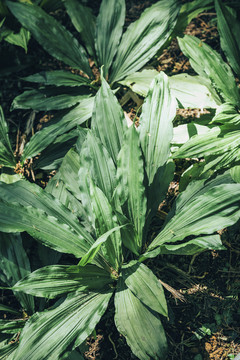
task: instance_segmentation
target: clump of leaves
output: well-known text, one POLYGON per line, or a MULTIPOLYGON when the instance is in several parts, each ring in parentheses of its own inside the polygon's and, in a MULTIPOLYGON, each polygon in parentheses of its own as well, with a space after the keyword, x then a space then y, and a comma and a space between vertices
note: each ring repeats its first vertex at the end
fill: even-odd
POLYGON ((161 254, 191 255, 207 249, 223 249, 220 237, 214 232, 236 222, 240 216, 239 202, 240 196, 240 185, 233 182, 228 173, 209 180, 193 181, 177 198, 161 230, 152 241, 148 235, 151 228, 151 221, 166 193, 174 171, 174 165, 169 159, 173 128, 172 123, 176 109, 176 102, 170 93, 167 76, 161 73, 154 80, 143 106, 139 127, 127 127, 122 110, 109 86, 103 77, 101 87, 96 96, 92 120, 92 129, 86 132, 84 142, 79 141, 74 149, 70 150, 63 162, 56 180, 52 180, 52 194, 23 180, 12 184, 0 183, 0 230, 7 233, 26 231, 39 242, 62 253, 71 254, 80 259, 78 265, 51 265, 36 270, 14 285, 13 290, 44 298, 60 298, 53 307, 43 312, 35 313, 25 324, 13 353, 14 359, 56 359, 64 357, 74 349, 81 345, 92 332, 107 308, 111 297, 114 297, 116 327, 125 337, 133 353, 140 359, 167 359, 167 341, 160 317, 169 315, 163 289, 158 279, 143 261, 161 254), (56 198, 56 187, 62 187, 56 198))
MULTIPOLYGON (((204 134, 194 136, 174 154, 175 158, 197 157, 199 158, 204 157, 205 162, 202 162, 198 175, 202 174, 204 176, 210 171, 216 171, 232 167, 231 172, 234 179, 240 181, 240 172, 239 168, 240 156, 239 148, 240 142, 240 97, 239 88, 235 80, 235 75, 239 76, 240 72, 239 68, 240 64, 239 59, 240 48, 237 40, 240 28, 240 22, 234 9, 222 3, 222 0, 216 0, 215 5, 217 14, 218 26, 222 48, 231 66, 226 63, 218 53, 209 46, 193 36, 186 36, 178 39, 182 51, 190 60, 191 65, 197 73, 207 80, 211 82, 211 92, 215 94, 219 99, 221 105, 217 110, 215 115, 210 122, 208 131, 204 134)), ((196 173, 196 166, 189 171, 189 175, 196 173)))

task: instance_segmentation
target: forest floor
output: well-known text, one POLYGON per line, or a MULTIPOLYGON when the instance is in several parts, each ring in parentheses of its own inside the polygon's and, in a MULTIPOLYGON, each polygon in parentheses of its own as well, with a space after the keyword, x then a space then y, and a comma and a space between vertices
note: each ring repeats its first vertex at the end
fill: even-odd
MULTIPOLYGON (((169 319, 163 321, 169 344, 169 353, 168 360, 231 360, 240 352, 240 308, 238 300, 240 289, 240 236, 239 223, 230 228, 222 230, 222 238, 226 251, 207 251, 195 257, 161 256, 154 260, 149 260, 147 264, 162 281, 165 285, 165 292, 169 306, 169 319)), ((88 339, 85 348, 85 360, 128 360, 136 358, 131 352, 123 336, 119 335, 113 320, 113 303, 96 328, 96 334, 88 339)), ((159 71, 164 71, 169 75, 185 72, 192 74, 193 72, 188 61, 181 52, 175 38, 159 57, 154 59, 152 65, 159 71)), ((206 13, 200 14, 190 23, 185 32, 189 34, 197 36, 217 50, 219 50, 219 39, 216 24, 216 15, 213 10, 206 13)), ((7 118, 10 121, 19 122, 19 117, 23 116, 21 111, 9 112, 10 105, 13 99, 26 86, 18 76, 7 78, 1 78, 0 100, 7 118)), ((133 0, 127 2, 127 12, 126 25, 137 19, 145 8, 151 5, 155 1, 141 1, 133 0)), ((57 64, 41 49, 34 43, 29 50, 29 54, 35 59, 42 59, 41 64, 42 69, 54 68, 57 64)), ((165 205, 167 211, 168 204, 175 198, 178 192, 178 183, 180 174, 185 170, 187 164, 180 160, 177 164, 178 170, 171 185, 165 205)), ((130 117, 135 114, 136 106, 132 100, 125 105, 125 109, 130 117)), ((184 118, 188 118, 188 122, 195 119, 197 112, 189 110, 179 114, 184 118)), ((88 3, 97 15, 100 1, 94 0, 88 3)), ((65 22, 66 14, 61 9, 55 16, 65 22)), ((161 219, 157 215, 153 230, 157 231, 161 224, 161 219)), ((39 71, 39 61, 36 61, 31 73, 39 71)), ((8 51, 8 46, 4 45, 4 52, 8 51)), ((20 60, 19 67, 23 66, 20 60)))

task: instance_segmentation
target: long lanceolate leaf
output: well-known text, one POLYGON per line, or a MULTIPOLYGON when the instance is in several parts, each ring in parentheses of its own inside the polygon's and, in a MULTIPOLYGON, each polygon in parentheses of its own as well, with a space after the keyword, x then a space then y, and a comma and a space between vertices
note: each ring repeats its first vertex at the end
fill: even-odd
POLYGON ((25 207, 21 205, 12 204, 3 202, 0 202, 0 224, 2 232, 20 232, 27 231, 32 236, 44 244, 60 252, 69 253, 74 255, 77 257, 82 257, 91 246, 83 237, 81 237, 76 233, 67 225, 60 222, 55 218, 48 215, 43 211, 30 206, 25 207))
MULTIPOLYGON (((118 224, 112 208, 107 198, 102 191, 91 182, 90 183, 90 190, 91 200, 93 211, 95 219, 95 230, 98 238, 114 228, 116 228, 118 224)), ((120 231, 116 229, 117 230, 110 234, 106 238, 107 241, 104 241, 101 247, 102 253, 104 257, 117 272, 121 263, 122 253, 121 249, 122 247, 121 236, 120 231)))
POLYGON ((39 73, 25 77, 24 80, 26 81, 40 83, 43 85, 67 86, 73 87, 80 86, 90 86, 90 81, 88 78, 81 76, 77 74, 74 74, 68 71, 60 70, 56 70, 54 71, 43 71, 39 73))
POLYGON ((92 13, 91 9, 87 7, 82 5, 78 0, 65 0, 64 4, 73 24, 78 32, 79 32, 89 54, 94 57, 95 55, 94 39, 95 35, 95 17, 92 13))
POLYGON ((64 206, 60 202, 47 192, 42 189, 38 186, 30 183, 24 180, 12 184, 8 184, 0 183, 0 200, 9 203, 13 203, 17 202, 24 207, 31 206, 38 210, 38 209, 43 211, 50 216, 54 217, 59 220, 62 224, 64 223, 71 227, 80 237, 84 237, 90 244, 94 241, 89 234, 79 225, 77 217, 69 210, 64 206))
POLYGON ((240 104, 239 90, 236 84, 235 79, 232 72, 230 67, 222 60, 221 56, 208 45, 202 42, 197 38, 193 36, 186 35, 182 38, 178 38, 179 43, 180 47, 184 54, 190 59, 190 63, 194 70, 201 76, 211 80, 212 85, 223 100, 238 105, 240 104))
POLYGON ((24 92, 18 96, 14 99, 12 105, 12 109, 31 109, 48 111, 51 110, 59 110, 72 107, 77 104, 81 101, 89 97, 89 93, 84 92, 82 89, 78 89, 63 87, 57 88, 44 88, 36 90, 29 90, 24 92))
POLYGON ((99 66, 104 65, 103 70, 104 77, 106 76, 111 65, 119 43, 122 34, 122 30, 124 22, 125 16, 125 0, 103 0, 101 4, 99 14, 97 18, 96 29, 96 41, 95 39, 97 58, 99 66))
POLYGON ((237 14, 235 10, 223 4, 221 0, 215 0, 215 5, 217 14, 218 28, 220 35, 221 46, 225 54, 237 76, 240 76, 240 46, 239 42, 240 26, 240 22, 238 18, 237 19, 237 14))
POLYGON ((0 165, 4 165, 10 167, 15 166, 16 162, 14 158, 13 152, 11 146, 8 135, 8 127, 4 117, 3 111, 1 105, 0 107, 0 165))
POLYGON ((122 109, 113 93, 104 78, 102 76, 102 85, 95 98, 95 106, 93 111, 92 124, 92 128, 94 132, 99 138, 111 156, 116 165, 118 154, 120 150, 121 146, 123 140, 124 132, 127 127, 122 109))
POLYGON ((178 198, 171 212, 167 218, 166 223, 163 229, 150 245, 143 256, 144 258, 157 256, 161 251, 161 245, 174 243, 183 240, 190 235, 209 235, 220 229, 234 224, 240 217, 239 203, 240 197, 240 184, 235 184, 231 183, 231 178, 226 177, 228 182, 224 181, 224 176, 208 182, 204 180, 193 181, 178 198))
POLYGON ((82 344, 87 337, 91 334, 106 309, 111 296, 113 292, 99 293, 91 293, 86 294, 81 292, 69 294, 65 301, 58 306, 42 313, 37 313, 32 316, 25 326, 20 338, 20 342, 14 358, 16 360, 53 360, 60 359, 75 348, 82 344))
POLYGON ((130 261, 127 265, 123 265, 122 270, 122 275, 125 282, 128 287, 138 299, 142 301, 146 305, 153 310, 165 316, 169 315, 168 314, 167 305, 162 285, 157 278, 153 273, 146 265, 138 263, 137 261, 130 261))
POLYGON ((47 52, 58 59, 73 67, 84 71, 87 75, 91 76, 91 71, 86 53, 84 49, 70 33, 52 17, 46 13, 39 7, 33 4, 19 3, 14 3, 7 0, 7 4, 13 14, 23 26, 31 32, 34 37, 47 52))
POLYGON ((178 13, 180 7, 177 1, 173 0, 162 0, 145 10, 139 19, 130 25, 124 34, 120 43, 112 69, 110 77, 110 82, 115 82, 140 69, 148 62, 165 43, 171 34, 176 23, 178 13))
POLYGON ((150 89, 147 97, 143 105, 142 113, 140 119, 140 124, 139 128, 140 136, 140 141, 144 156, 146 165, 146 170, 148 179, 150 185, 153 181, 157 170, 167 162, 170 152, 170 144, 173 134, 173 127, 172 122, 176 114, 176 101, 170 92, 167 76, 162 71, 155 79, 150 89))
MULTIPOLYGON (((0 275, 1 280, 6 283, 10 286, 13 286, 16 282, 20 280, 29 274, 31 270, 29 260, 22 243, 22 240, 20 234, 10 234, 0 233, 0 258, 1 268, 3 273, 6 280, 0 275)), ((28 312, 33 313, 34 311, 34 302, 33 297, 20 292, 15 294, 17 299, 19 300, 23 308, 28 312)))
POLYGON ((140 360, 153 359, 165 360, 167 353, 167 343, 164 331, 159 315, 151 310, 140 301, 126 285, 121 276, 118 281, 117 291, 115 297, 115 307, 116 311, 115 316, 115 324, 120 333, 126 337, 127 342, 133 352, 140 360))
POLYGON ((168 78, 164 73, 160 73, 154 80, 152 84, 147 97, 143 105, 142 113, 140 119, 139 134, 140 132, 140 141, 144 157, 145 168, 148 179, 148 184, 149 188, 147 190, 148 204, 148 208, 155 211, 166 192, 169 184, 169 181, 165 182, 164 179, 171 181, 171 177, 173 172, 173 168, 172 164, 166 164, 170 153, 170 144, 173 134, 173 125, 172 123, 176 113, 176 100, 171 94, 168 83, 168 78))
POLYGON ((143 183, 144 177, 143 162, 142 153, 139 144, 139 136, 133 124, 130 129, 126 132, 126 137, 118 157, 117 180, 118 185, 116 189, 116 195, 122 207, 127 202, 128 215, 135 228, 138 235, 137 244, 136 243, 139 252, 141 250, 143 239, 143 230, 145 222, 146 212, 147 208, 145 190, 143 183))
POLYGON ((70 130, 78 125, 80 125, 90 118, 92 115, 92 113, 94 98, 92 97, 82 101, 75 107, 66 113, 57 115, 47 126, 40 131, 35 134, 26 145, 21 160, 23 161, 28 158, 35 156, 39 153, 55 140, 59 136, 70 130))
POLYGON ((116 186, 116 168, 112 159, 108 151, 102 144, 98 137, 94 133, 89 131, 87 135, 86 142, 88 149, 88 158, 90 158, 89 165, 91 176, 95 183, 103 192, 107 198, 110 203, 114 190, 116 186))
POLYGON ((95 265, 89 264, 83 267, 77 266, 59 265, 47 266, 35 271, 16 283, 13 287, 13 291, 23 291, 28 294, 42 297, 53 298, 70 292, 92 290, 97 290, 103 288, 108 284, 114 282, 109 273, 95 265))

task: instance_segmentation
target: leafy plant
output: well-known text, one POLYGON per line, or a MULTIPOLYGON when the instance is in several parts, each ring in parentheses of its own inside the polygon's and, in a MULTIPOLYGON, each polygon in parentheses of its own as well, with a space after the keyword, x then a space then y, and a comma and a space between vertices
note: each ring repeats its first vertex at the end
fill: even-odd
MULTIPOLYGON (((130 25, 123 34, 123 27, 125 16, 125 0, 112 1, 102 1, 98 17, 93 16, 91 10, 75 0, 64 1, 65 7, 72 22, 80 37, 80 42, 58 22, 37 5, 24 3, 7 2, 8 7, 24 27, 30 31, 33 36, 49 54, 66 64, 71 69, 65 70, 46 71, 26 77, 25 80, 41 85, 38 89, 28 90, 15 98, 12 105, 13 109, 31 109, 47 111, 51 110, 59 112, 49 126, 38 132, 31 138, 24 151, 23 156, 29 159, 35 156, 56 140, 56 136, 64 134, 90 118, 95 94, 99 87, 99 78, 94 76, 87 59, 91 58, 98 69, 103 65, 103 74, 113 87, 123 79, 142 68, 155 54, 161 50, 173 34, 181 32, 188 21, 205 7, 211 6, 209 0, 203 4, 196 0, 186 6, 181 7, 178 2, 174 0, 169 1, 161 0, 143 12, 139 19, 130 25), (178 22, 178 14, 181 8, 181 13, 178 22), (62 112, 63 108, 68 110, 62 112)), ((148 85, 156 74, 155 71, 148 85)))
MULTIPOLYGON (((209 129, 207 133, 200 135, 195 135, 174 154, 174 158, 199 157, 204 157, 205 162, 201 164, 201 169, 200 173, 204 174, 210 170, 215 171, 222 169, 231 168, 232 175, 235 180, 239 182, 239 169, 238 165, 240 160, 239 146, 240 102, 239 88, 236 83, 233 72, 228 64, 223 61, 220 55, 209 46, 193 36, 186 36, 178 39, 181 48, 184 54, 190 58, 191 65, 198 74, 207 79, 210 79, 212 87, 211 91, 216 93, 222 103, 217 110, 215 115, 209 124, 209 129)), ((235 10, 223 4, 220 0, 216 0, 215 4, 216 6, 218 22, 218 27, 220 34, 221 45, 236 75, 240 72, 238 68, 239 62, 239 47, 237 43, 237 30, 240 25, 235 10)))
POLYGON ((54 123, 57 119, 54 120, 52 124, 44 129, 41 133, 41 137, 37 137, 42 143, 30 142, 25 144, 25 140, 31 127, 32 119, 34 119, 34 114, 31 114, 26 124, 25 135, 19 145, 15 154, 14 154, 8 133, 9 131, 7 123, 5 120, 2 108, 0 107, 0 166, 4 166, 6 168, 16 168, 18 161, 23 168, 25 162, 30 151, 33 157, 41 152, 41 156, 34 162, 34 169, 47 169, 45 170, 55 169, 59 167, 63 158, 67 152, 76 142, 80 135, 85 136, 84 128, 72 129, 72 126, 76 126, 81 124, 90 116, 92 103, 87 100, 82 102, 82 103, 81 109, 76 108, 71 114, 71 117, 67 116, 67 122, 64 116, 62 118, 59 122, 58 132, 53 129, 54 123), (77 115, 81 116, 79 120, 77 115), (69 130, 71 130, 67 133, 63 133, 69 130), (73 122, 69 125, 70 120, 73 122))
POLYGON ((133 353, 140 359, 167 359, 167 342, 160 316, 168 315, 167 305, 162 285, 144 261, 160 254, 177 254, 186 255, 198 253, 206 249, 223 249, 220 238, 215 231, 235 223, 239 217, 240 185, 233 182, 228 173, 209 180, 193 181, 178 197, 167 217, 162 229, 152 241, 149 235, 151 221, 166 193, 174 171, 173 163, 169 161, 172 124, 176 109, 176 103, 170 92, 167 76, 161 73, 154 80, 143 106, 139 127, 132 126, 128 129, 121 108, 106 81, 102 77, 102 85, 96 96, 92 120, 92 129, 87 131, 86 139, 77 143, 76 147, 67 153, 56 179, 52 178, 50 192, 23 180, 10 184, 0 183, 0 224, 2 232, 27 232, 41 243, 55 250, 81 258, 77 265, 50 265, 36 270, 14 285, 13 290, 44 298, 60 298, 53 307, 43 312, 35 313, 25 324, 13 353, 14 359, 56 359, 65 357, 71 351, 81 345, 94 329, 108 306, 110 299, 114 297, 116 327, 125 338, 133 353), (54 192, 61 187, 57 199, 54 192))

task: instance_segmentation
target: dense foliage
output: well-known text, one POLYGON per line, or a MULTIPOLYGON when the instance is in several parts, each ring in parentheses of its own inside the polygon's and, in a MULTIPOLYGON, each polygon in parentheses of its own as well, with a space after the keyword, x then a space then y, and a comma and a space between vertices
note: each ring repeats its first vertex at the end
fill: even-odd
POLYGON ((171 254, 180 256, 195 255, 207 250, 224 250, 219 231, 236 223, 240 216, 239 146, 240 102, 239 87, 235 79, 239 74, 239 47, 237 35, 240 26, 236 11, 219 0, 215 2, 221 45, 229 64, 217 52, 194 36, 182 35, 182 31, 191 19, 199 13, 214 6, 211 1, 200 2, 196 0, 182 6, 176 1, 157 1, 123 32, 125 13, 125 0, 102 1, 97 19, 81 1, 69 0, 63 2, 67 12, 80 37, 80 42, 52 16, 41 8, 47 4, 51 7, 54 2, 34 4, 30 1, 6 1, 6 5, 23 27, 19 32, 30 33, 49 54, 68 65, 70 71, 62 70, 47 71, 28 76, 24 79, 39 85, 37 89, 27 90, 13 100, 12 109, 57 110, 48 125, 32 136, 22 151, 16 155, 9 134, 9 127, 0 108, 0 163, 2 170, 0 185, 0 277, 2 290, 12 291, 24 313, 5 305, 0 305, 0 310, 12 315, 12 319, 0 320, 0 330, 3 334, 0 345, 0 358, 8 360, 83 359, 82 347, 108 309, 113 310, 116 328, 125 338, 133 354, 140 359, 168 359, 168 343, 163 324, 168 317, 168 306, 161 280, 151 269, 151 259, 171 254), (168 78, 163 72, 143 68, 176 34, 183 53, 189 58, 192 67, 198 75, 177 75, 168 78), (182 174, 180 182, 180 193, 173 202, 161 226, 153 233, 153 223, 160 204, 166 198, 175 170, 174 159, 195 158, 200 159, 182 174), (202 127, 195 124, 194 136, 189 133, 187 124, 175 125, 176 112, 179 107, 210 107, 212 115, 202 127), (127 121, 117 96, 120 85, 128 86, 145 100, 139 110, 139 122, 127 121), (35 169, 58 170, 44 188, 12 172, 34 156, 35 169), (99 70, 98 76, 94 78, 89 58, 99 70), (199 90, 203 96, 194 96, 199 90))

